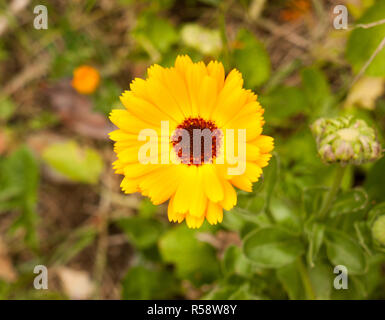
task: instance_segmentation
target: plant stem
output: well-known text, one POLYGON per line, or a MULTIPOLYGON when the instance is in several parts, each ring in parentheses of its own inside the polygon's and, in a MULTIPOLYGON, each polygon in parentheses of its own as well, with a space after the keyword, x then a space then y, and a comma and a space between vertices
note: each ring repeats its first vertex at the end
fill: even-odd
POLYGON ((229 70, 231 66, 231 58, 230 51, 227 34, 226 29, 226 20, 227 4, 223 3, 220 9, 219 21, 221 38, 223 45, 223 60, 225 67, 226 70, 229 70))
POLYGON ((303 283, 306 294, 307 299, 310 300, 316 300, 316 296, 311 282, 307 268, 302 259, 302 257, 299 257, 297 260, 298 269, 300 273, 301 278, 303 283))
POLYGON ((272 172, 271 175, 273 175, 269 178, 269 182, 267 186, 267 193, 265 207, 264 211, 271 224, 275 224, 276 220, 272 212, 270 207, 272 195, 274 191, 279 174, 279 164, 277 155, 274 152, 274 156, 272 159, 270 164, 272 168, 272 172))
POLYGON ((363 66, 359 72, 353 80, 350 86, 350 88, 362 77, 368 68, 379 53, 384 49, 385 45, 385 36, 380 43, 370 57, 363 66))
POLYGON ((270 208, 266 208, 265 213, 271 224, 276 224, 276 220, 271 211, 270 208))
POLYGON ((346 166, 338 166, 337 169, 336 174, 334 178, 333 184, 327 196, 319 213, 319 217, 321 221, 327 218, 327 215, 329 211, 337 193, 339 189, 345 172, 346 166))
POLYGON ((95 261, 93 270, 94 282, 95 282, 94 299, 101 299, 102 295, 101 292, 102 288, 102 284, 106 266, 107 266, 108 235, 109 213, 111 206, 111 193, 108 191, 111 190, 112 180, 111 175, 107 175, 107 177, 103 181, 106 185, 108 189, 107 189, 101 193, 101 197, 99 205, 98 213, 99 223, 98 227, 99 231, 96 253, 95 261))

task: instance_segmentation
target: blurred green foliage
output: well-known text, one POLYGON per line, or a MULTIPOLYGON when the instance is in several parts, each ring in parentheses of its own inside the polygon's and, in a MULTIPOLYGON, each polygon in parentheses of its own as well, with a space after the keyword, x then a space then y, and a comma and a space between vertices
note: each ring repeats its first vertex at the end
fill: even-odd
POLYGON ((59 173, 74 181, 79 182, 94 184, 97 182, 103 168, 103 161, 98 152, 88 147, 84 149, 79 146, 76 142, 72 141, 67 141, 69 142, 57 143, 47 146, 42 153, 42 159, 46 162, 59 173))
MULTIPOLYGON (((379 45, 385 36, 385 26, 384 24, 367 29, 363 29, 359 28, 354 30, 349 38, 347 46, 347 59, 353 65, 353 69, 357 74, 379 45)), ((358 23, 367 24, 384 19, 385 13, 385 2, 381 1, 377 1, 374 5, 369 8, 359 20, 358 23)), ((374 59, 365 73, 370 76, 385 76, 385 53, 382 49, 374 59)))
POLYGON ((22 228, 24 233, 24 239, 27 245, 33 249, 37 249, 39 244, 37 232, 38 215, 36 210, 37 200, 37 195, 39 180, 39 169, 38 164, 34 156, 27 147, 22 147, 15 151, 8 157, 4 159, 0 159, 0 213, 9 210, 18 210, 18 215, 10 227, 9 232, 14 233, 17 229, 22 228))

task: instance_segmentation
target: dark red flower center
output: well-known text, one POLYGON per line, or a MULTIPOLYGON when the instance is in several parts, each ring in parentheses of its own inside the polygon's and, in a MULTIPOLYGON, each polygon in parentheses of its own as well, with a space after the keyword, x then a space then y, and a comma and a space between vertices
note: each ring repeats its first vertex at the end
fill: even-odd
POLYGON ((213 121, 208 121, 198 117, 196 118, 187 118, 179 125, 177 127, 171 139, 172 144, 176 153, 181 160, 182 163, 190 165, 193 164, 198 166, 204 163, 211 163, 213 159, 217 156, 222 136, 221 132, 213 121))

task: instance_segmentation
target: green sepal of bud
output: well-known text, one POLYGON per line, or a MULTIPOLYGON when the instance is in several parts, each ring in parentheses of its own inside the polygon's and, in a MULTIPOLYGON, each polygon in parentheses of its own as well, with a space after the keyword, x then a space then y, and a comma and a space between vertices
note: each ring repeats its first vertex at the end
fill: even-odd
POLYGON ((326 118, 317 119, 311 127, 312 132, 316 140, 319 154, 322 160, 327 163, 339 162, 342 164, 361 164, 376 160, 382 156, 381 146, 377 139, 374 129, 368 126, 364 120, 358 119, 357 120, 350 116, 330 119, 326 118))

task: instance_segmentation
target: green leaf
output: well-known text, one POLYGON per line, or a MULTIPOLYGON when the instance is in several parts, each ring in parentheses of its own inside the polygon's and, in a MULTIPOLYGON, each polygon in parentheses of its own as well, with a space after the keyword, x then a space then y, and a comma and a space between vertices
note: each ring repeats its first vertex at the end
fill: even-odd
POLYGON ((354 227, 358 241, 361 246, 366 252, 369 256, 372 254, 370 249, 369 248, 372 243, 371 231, 366 221, 357 221, 354 223, 354 227))
POLYGON ((258 273, 261 271, 255 270, 246 277, 238 275, 233 274, 219 280, 211 290, 207 293, 201 297, 201 299, 208 300, 226 300, 230 299, 241 300, 252 300, 260 299, 260 296, 267 286, 271 286, 271 282, 276 280, 272 277, 275 275, 271 272, 269 273, 270 277, 256 276, 256 272, 258 273))
POLYGON ((237 284, 221 283, 208 293, 201 298, 204 300, 247 300, 256 299, 259 297, 254 296, 251 292, 249 283, 243 279, 237 284))
POLYGON ((61 174, 73 181, 92 184, 96 184, 103 169, 103 161, 97 151, 87 147, 82 149, 76 142, 72 141, 62 143, 56 143, 49 146, 43 150, 42 157, 50 166, 61 174))
POLYGON ((180 225, 170 230, 162 236, 159 242, 159 247, 161 255, 164 261, 175 265, 177 274, 182 279, 188 279, 197 285, 204 283, 210 282, 217 278, 219 273, 219 264, 216 258, 214 248, 207 243, 198 240, 197 236, 198 232, 195 230, 187 228, 185 225, 180 225))
POLYGON ((370 299, 384 299, 384 292, 383 288, 385 284, 385 280, 383 274, 383 268, 385 261, 385 254, 376 254, 368 257, 368 271, 365 275, 361 276, 362 279, 365 284, 366 289, 369 295, 370 295, 370 299))
POLYGON ((360 189, 353 189, 355 190, 350 190, 339 195, 338 196, 331 209, 330 216, 333 217, 339 216, 341 215, 354 213, 364 209, 368 202, 368 197, 365 191, 360 189))
POLYGON ((227 285, 221 285, 216 287, 201 298, 201 299, 206 300, 228 300, 229 298, 234 292, 238 287, 227 285))
POLYGON ((369 196, 372 200, 379 201, 377 202, 385 201, 385 192, 383 192, 383 187, 385 184, 385 157, 382 158, 375 162, 370 169, 366 176, 366 179, 364 185, 365 190, 368 192, 369 196))
POLYGON ((234 50, 233 57, 235 66, 242 74, 244 78, 246 88, 254 88, 266 82, 270 75, 271 64, 269 56, 262 43, 258 41, 252 33, 244 29, 243 29, 238 32, 237 40, 240 44, 240 48, 234 50))
MULTIPOLYGON (((347 60, 352 64, 354 72, 358 73, 365 64, 370 58, 385 36, 385 24, 366 29, 362 28, 357 28, 353 30, 348 40, 347 47, 347 60)), ((384 19, 385 15, 385 1, 376 1, 374 5, 368 9, 357 23, 365 24, 378 21, 384 19)), ((369 76, 385 76, 385 50, 381 50, 377 55, 367 69, 365 74, 369 76)))
POLYGON ((241 248, 234 245, 230 245, 226 250, 222 262, 222 270, 225 275, 236 274, 242 275, 246 277, 251 275, 256 269, 253 265, 243 254, 241 248))
POLYGON ((302 83, 306 97, 309 102, 309 107, 311 108, 313 117, 322 114, 322 111, 326 109, 330 104, 332 102, 331 91, 328 81, 324 74, 318 69, 314 67, 310 67, 302 70, 301 74, 302 78, 302 83))
POLYGON ((158 209, 158 206, 154 205, 149 198, 144 198, 141 203, 139 207, 139 215, 144 218, 153 218, 158 209))
MULTIPOLYGON (((329 299, 331 294, 333 278, 333 271, 331 267, 321 262, 312 268, 307 268, 306 270, 308 273, 311 285, 315 295, 316 299, 329 299)), ((280 281, 288 294, 289 298, 294 300, 307 299, 301 276, 298 270, 298 263, 293 263, 277 270, 277 276, 280 281)))
POLYGON ((245 283, 244 285, 240 287, 231 294, 228 299, 231 300, 249 300, 253 298, 250 293, 250 287, 248 283, 245 283))
POLYGON ((171 299, 180 291, 178 283, 171 273, 165 270, 150 269, 140 266, 130 268, 122 282, 122 295, 123 299, 132 300, 164 299, 171 299))
POLYGON ((305 225, 305 231, 307 235, 309 244, 307 252, 307 261, 309 265, 309 266, 314 267, 314 261, 315 261, 320 250, 324 240, 324 236, 325 226, 321 224, 317 223, 310 222, 305 225))
POLYGON ((0 163, 0 197, 4 199, 0 203, 0 210, 17 209, 20 213, 9 230, 11 233, 22 227, 25 231, 25 241, 30 247, 36 249, 38 245, 38 240, 36 231, 38 220, 38 216, 36 210, 38 185, 40 176, 38 164, 34 156, 27 147, 21 147, 12 153, 10 156, 0 163))
POLYGON ((279 86, 274 89, 266 95, 260 96, 260 101, 262 105, 266 107, 265 113, 266 121, 271 123, 274 125, 280 125, 285 123, 291 117, 303 113, 307 112, 308 108, 308 104, 306 98, 302 89, 295 87, 291 87, 279 86))
POLYGON ((239 207, 234 207, 234 208, 224 214, 223 222, 222 224, 226 229, 241 232, 248 226, 257 223, 256 218, 259 216, 256 216, 247 210, 239 207))
POLYGON ((304 252, 304 246, 300 239, 283 229, 276 227, 268 227, 266 228, 262 228, 250 233, 244 240, 243 247, 243 251, 246 256, 260 267, 269 268, 279 268, 291 263, 300 255, 304 252))
POLYGON ((310 280, 317 299, 323 300, 330 299, 331 294, 333 289, 332 286, 334 276, 332 267, 330 265, 319 262, 312 268, 308 269, 310 280))
POLYGON ((385 215, 385 202, 381 202, 383 203, 378 204, 371 209, 368 214, 368 222, 370 226, 371 226, 378 216, 385 215))
POLYGON ((295 209, 287 202, 280 199, 276 196, 271 203, 271 210, 273 214, 274 218, 279 225, 287 230, 289 230, 294 233, 299 233, 301 230, 301 223, 300 218, 298 214, 295 209))
POLYGON ((159 17, 153 13, 149 11, 144 11, 138 19, 136 28, 134 29, 133 34, 135 38, 149 54, 153 59, 159 59, 158 55, 165 53, 178 41, 179 37, 177 32, 171 23, 167 20, 159 17))
POLYGON ((277 270, 277 276, 279 280, 282 284, 290 299, 297 300, 306 299, 306 295, 303 287, 302 280, 298 271, 297 267, 297 263, 294 262, 283 267, 277 270))
POLYGON ((342 265, 346 266, 350 274, 363 274, 366 270, 366 259, 364 254, 361 248, 358 243, 351 238, 346 234, 340 231, 334 230, 327 230, 326 232, 327 238, 326 242, 327 252, 328 257, 331 262, 334 266, 338 265, 342 265))
POLYGON ((375 1, 378 1, 376 0, 362 0, 357 2, 355 1, 348 1, 346 4, 350 14, 355 18, 353 19, 357 19, 362 16, 362 15, 365 11, 367 9, 371 6, 372 6, 375 1))
POLYGON ((308 187, 310 188, 305 188, 303 191, 303 204, 306 217, 311 217, 315 215, 320 210, 324 200, 324 196, 329 189, 325 187, 308 187))
POLYGON ((138 248, 143 249, 148 248, 156 244, 159 238, 162 233, 164 228, 162 224, 158 221, 154 219, 149 219, 141 217, 137 217, 126 218, 118 220, 118 224, 120 228, 124 231, 127 236, 138 248))

